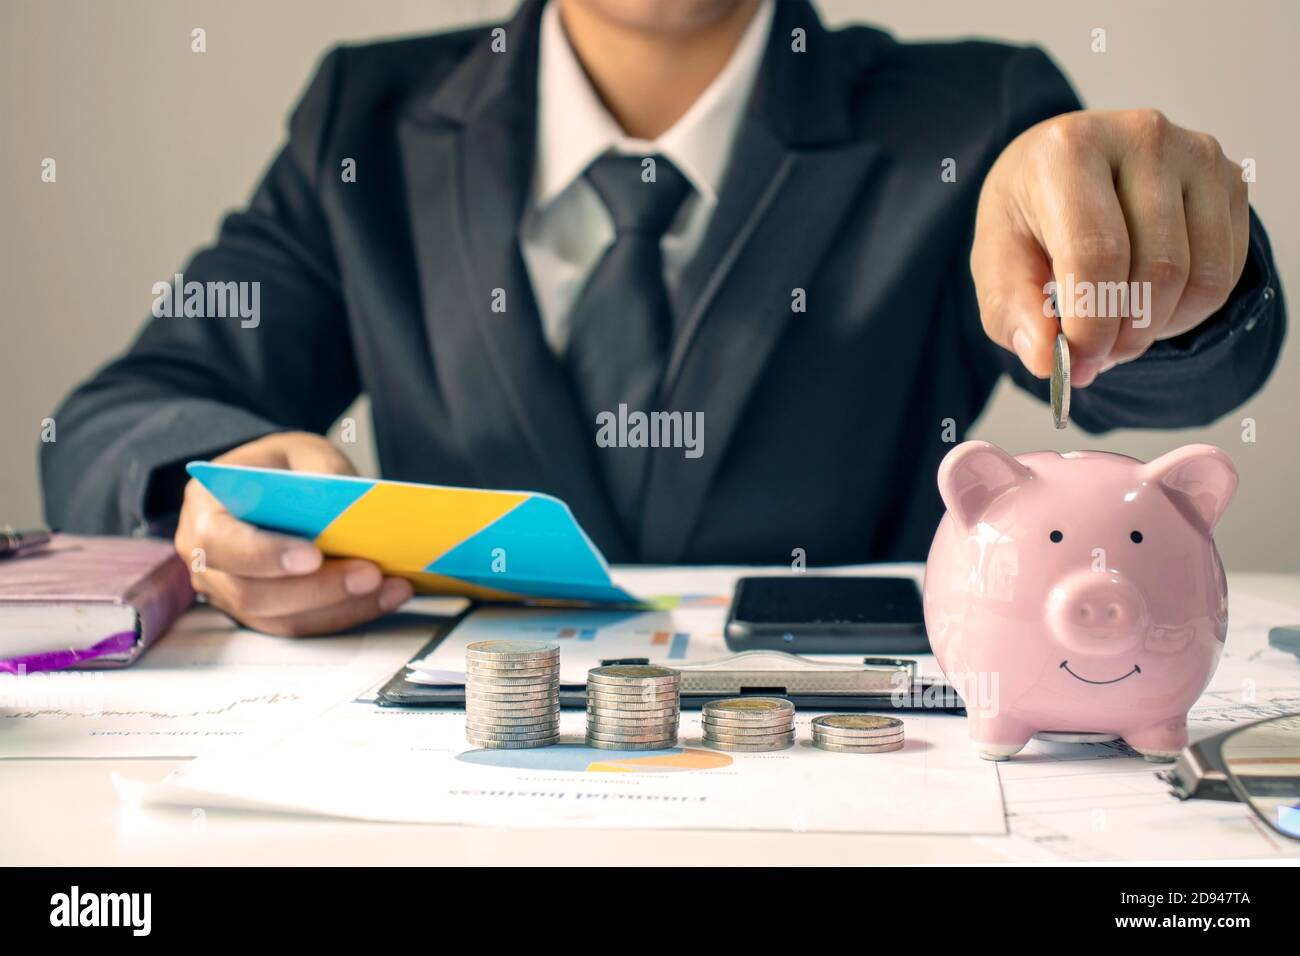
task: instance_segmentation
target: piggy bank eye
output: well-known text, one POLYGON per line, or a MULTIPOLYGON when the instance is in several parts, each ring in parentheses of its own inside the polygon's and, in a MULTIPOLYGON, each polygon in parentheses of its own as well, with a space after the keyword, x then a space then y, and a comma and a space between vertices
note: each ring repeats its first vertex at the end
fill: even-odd
POLYGON ((1057 529, 1050 532, 1049 538, 1054 543, 1060 543, 1063 539, 1063 533, 1057 529))
POLYGON ((1143 536, 1141 532, 1137 530, 1133 530, 1130 535, 1131 541, 1136 544, 1140 544, 1143 540, 1143 536))

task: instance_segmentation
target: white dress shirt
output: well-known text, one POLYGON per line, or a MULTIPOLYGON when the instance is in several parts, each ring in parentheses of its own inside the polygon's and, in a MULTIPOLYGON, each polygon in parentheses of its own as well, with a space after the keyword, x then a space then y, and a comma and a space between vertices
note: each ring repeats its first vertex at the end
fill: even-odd
POLYGON ((537 144, 529 203, 520 227, 519 240, 548 344, 557 355, 565 350, 570 336, 570 313, 588 276, 614 238, 612 219, 598 195, 582 174, 591 162, 609 150, 636 156, 663 155, 677 167, 694 187, 661 243, 667 288, 674 289, 685 266, 697 251, 715 209, 731 147, 761 61, 774 12, 774 0, 763 0, 726 66, 686 113, 668 130, 651 142, 627 137, 594 91, 565 35, 557 4, 549 3, 542 13, 539 55, 537 144))

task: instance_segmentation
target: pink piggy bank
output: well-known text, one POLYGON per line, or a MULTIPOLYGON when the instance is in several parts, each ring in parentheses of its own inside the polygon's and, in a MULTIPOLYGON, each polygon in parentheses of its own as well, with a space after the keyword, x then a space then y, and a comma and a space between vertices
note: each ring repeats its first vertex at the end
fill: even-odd
POLYGON ((930 640, 941 667, 966 702, 971 737, 983 757, 1000 761, 1020 751, 1034 734, 1119 736, 1150 760, 1172 759, 1187 743, 1186 715, 1214 674, 1227 630, 1227 581, 1211 535, 1234 495, 1238 474, 1225 452, 1205 444, 1183 446, 1147 464, 1121 455, 1098 452, 1008 454, 988 442, 970 441, 955 447, 941 462, 937 482, 947 508, 929 552, 924 585, 925 617, 930 640))

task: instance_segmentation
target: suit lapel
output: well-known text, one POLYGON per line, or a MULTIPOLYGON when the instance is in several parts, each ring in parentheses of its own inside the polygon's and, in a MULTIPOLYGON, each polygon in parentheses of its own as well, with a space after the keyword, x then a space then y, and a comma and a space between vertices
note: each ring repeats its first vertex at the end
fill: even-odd
POLYGON ((672 411, 703 412, 704 454, 693 460, 671 450, 656 454, 650 464, 638 558, 657 564, 681 560, 713 479, 750 396, 790 320, 793 289, 807 289, 879 154, 878 145, 854 139, 843 103, 844 91, 831 69, 830 36, 823 31, 810 6, 800 0, 780 3, 759 80, 735 144, 722 193, 702 248, 685 273, 674 300, 678 332, 665 378, 661 406, 672 411), (791 31, 798 26, 807 32, 809 53, 794 53, 790 48, 791 31))
POLYGON ((417 103, 402 125, 399 135, 407 184, 423 303, 440 388, 446 396, 469 460, 491 465, 480 469, 494 481, 562 497, 612 560, 627 559, 627 546, 593 464, 594 423, 587 429, 564 372, 545 342, 526 269, 518 246, 517 231, 528 193, 535 139, 538 20, 542 3, 527 3, 506 29, 507 53, 492 54, 486 39, 428 101, 417 103))

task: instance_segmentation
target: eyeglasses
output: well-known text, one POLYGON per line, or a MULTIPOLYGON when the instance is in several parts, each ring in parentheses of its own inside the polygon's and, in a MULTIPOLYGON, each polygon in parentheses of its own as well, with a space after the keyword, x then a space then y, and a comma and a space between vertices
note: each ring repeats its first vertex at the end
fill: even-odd
POLYGON ((1179 799, 1206 799, 1244 802, 1273 830, 1288 838, 1300 840, 1300 713, 1258 721, 1199 741, 1183 750, 1171 770, 1157 774, 1179 799))

